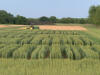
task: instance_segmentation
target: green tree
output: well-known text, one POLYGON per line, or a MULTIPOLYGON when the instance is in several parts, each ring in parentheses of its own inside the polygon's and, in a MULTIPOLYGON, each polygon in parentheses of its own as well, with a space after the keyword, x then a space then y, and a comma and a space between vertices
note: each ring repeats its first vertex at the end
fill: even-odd
POLYGON ((0 23, 3 24, 13 24, 14 20, 14 16, 13 15, 9 13, 4 10, 0 10, 0 23))
POLYGON ((100 25, 100 6, 91 6, 90 10, 89 11, 89 18, 92 23, 96 25, 100 25))
POLYGON ((44 16, 42 17, 41 17, 38 19, 42 22, 48 22, 49 20, 49 18, 44 16))
POLYGON ((96 10, 96 6, 91 6, 89 10, 89 18, 90 22, 94 23, 95 21, 94 17, 95 17, 96 10))
POLYGON ((23 17, 24 16, 17 15, 15 18, 15 24, 28 24, 27 18, 23 17))
POLYGON ((94 18, 95 19, 94 24, 99 25, 100 25, 100 6, 98 6, 96 10, 96 12, 94 18))
POLYGON ((55 16, 51 16, 49 19, 51 23, 56 23, 57 18, 55 16))
POLYGON ((41 24, 40 23, 39 19, 33 18, 28 18, 28 24, 35 25, 41 24))

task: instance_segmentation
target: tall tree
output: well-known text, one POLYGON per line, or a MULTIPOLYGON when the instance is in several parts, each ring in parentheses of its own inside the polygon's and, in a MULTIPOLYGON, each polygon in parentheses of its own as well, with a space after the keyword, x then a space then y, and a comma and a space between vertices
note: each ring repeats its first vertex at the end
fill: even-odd
POLYGON ((90 10, 89 11, 89 18, 92 23, 96 25, 100 25, 100 6, 91 6, 90 10))
POLYGON ((89 19, 93 24, 95 21, 95 19, 94 19, 96 11, 96 6, 91 6, 89 10, 89 19))
POLYGON ((57 18, 54 16, 52 16, 49 18, 50 22, 55 23, 56 23, 57 18))
POLYGON ((14 18, 15 17, 11 14, 3 10, 0 10, 0 23, 3 24, 13 24, 14 18))
POLYGON ((15 17, 15 24, 28 24, 28 22, 26 18, 22 16, 18 15, 15 17))
POLYGON ((44 16, 42 17, 41 17, 38 19, 42 22, 48 22, 49 20, 49 18, 44 16))

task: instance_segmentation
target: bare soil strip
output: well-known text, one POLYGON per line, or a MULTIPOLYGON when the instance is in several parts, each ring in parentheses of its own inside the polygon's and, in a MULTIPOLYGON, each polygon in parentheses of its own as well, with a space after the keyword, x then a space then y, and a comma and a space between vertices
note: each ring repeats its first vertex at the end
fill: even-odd
POLYGON ((22 27, 27 25, 10 25, 8 26, 15 27, 22 27))
POLYGON ((40 26, 38 27, 42 30, 75 30, 86 31, 87 29, 81 26, 40 26))
POLYGON ((0 28, 4 28, 9 26, 8 25, 0 25, 0 28))
MULTIPOLYGON (((38 27, 42 30, 73 30, 86 31, 87 29, 81 26, 59 26, 47 25, 43 25, 38 27)), ((24 27, 26 25, 0 25, 0 28, 11 27, 24 27)), ((19 28, 22 29, 24 28, 19 28)))
POLYGON ((26 25, 0 25, 0 28, 11 27, 24 27, 26 25))

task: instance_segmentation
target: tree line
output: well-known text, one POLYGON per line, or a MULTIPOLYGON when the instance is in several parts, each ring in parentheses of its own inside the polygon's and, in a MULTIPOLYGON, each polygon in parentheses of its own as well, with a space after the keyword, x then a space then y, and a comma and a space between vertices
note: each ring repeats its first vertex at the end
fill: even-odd
POLYGON ((100 25, 100 5, 96 6, 91 6, 90 10, 89 11, 89 20, 90 20, 92 24, 99 25, 100 25))
MULTIPOLYGON (((0 24, 22 24, 27 25, 31 24, 36 25, 41 25, 50 24, 61 23, 65 23, 70 24, 68 23, 77 24, 86 24, 90 23, 90 22, 89 18, 69 18, 71 17, 65 18, 58 18, 54 16, 49 17, 43 16, 39 18, 27 18, 23 16, 18 15, 16 16, 12 15, 14 14, 8 13, 8 12, 4 10, 0 10, 0 24)), ((90 10, 90 14, 94 8, 92 7, 90 10)), ((90 18, 94 16, 92 15, 91 13, 90 18)))

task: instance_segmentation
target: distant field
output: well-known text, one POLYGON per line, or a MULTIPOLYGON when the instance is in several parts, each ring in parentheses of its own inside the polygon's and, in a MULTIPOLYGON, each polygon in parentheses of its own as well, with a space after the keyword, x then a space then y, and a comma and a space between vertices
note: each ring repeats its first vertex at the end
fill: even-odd
MULTIPOLYGON (((100 31, 99 27, 94 27, 96 26, 85 24, 87 25, 81 24, 72 24, 71 26, 79 26, 83 27, 87 29, 86 31, 79 31, 71 30, 73 31, 65 30, 31 30, 27 29, 27 30, 18 29, 23 27, 23 25, 21 25, 18 27, 15 26, 0 28, 0 70, 0 75, 9 75, 8 73, 10 72, 10 75, 33 75, 33 74, 38 75, 68 75, 66 74, 75 75, 100 75, 100 71, 99 73, 100 67, 99 68, 100 62, 100 31)), ((69 26, 67 25, 69 24, 63 24, 63 26, 69 26)), ((70 26, 70 23, 69 25, 70 26)))

